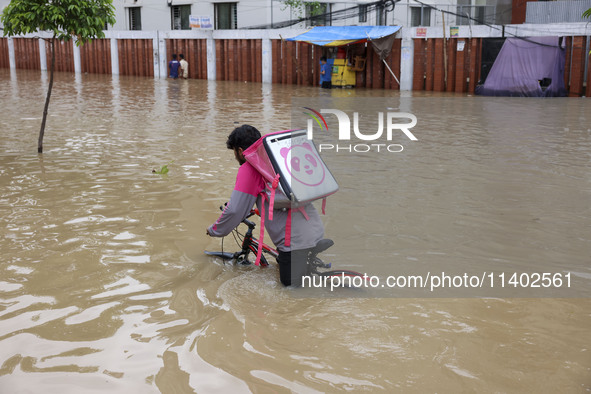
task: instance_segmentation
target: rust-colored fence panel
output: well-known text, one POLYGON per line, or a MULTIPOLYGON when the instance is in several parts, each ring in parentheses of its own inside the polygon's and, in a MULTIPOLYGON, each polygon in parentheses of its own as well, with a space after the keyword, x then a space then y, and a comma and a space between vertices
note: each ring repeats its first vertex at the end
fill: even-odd
MULTIPOLYGON (((425 84, 424 89, 431 92, 434 88, 434 78, 435 46, 435 40, 430 40, 426 41, 422 40, 423 44, 426 48, 425 53, 426 58, 425 63, 423 66, 425 70, 424 72, 425 76, 425 84)), ((419 88, 414 90, 420 90, 419 88)))
MULTIPOLYGON (((413 90, 425 90, 425 79, 427 59, 427 54, 432 52, 432 50, 428 51, 428 41, 420 38, 413 39, 414 43, 413 76, 413 90)), ((428 90, 432 90, 432 75, 430 81, 431 86, 428 90)), ((431 65, 428 70, 432 70, 431 65)))
POLYGON ((370 58, 371 56, 372 74, 372 78, 367 80, 367 88, 379 89, 383 88, 383 64, 380 60, 378 55, 373 51, 373 47, 368 46, 368 53, 367 57, 370 58))
POLYGON ((312 77, 313 86, 320 86, 320 66, 321 68, 320 59, 322 57, 323 52, 322 47, 318 46, 313 46, 313 57, 311 61, 313 74, 312 77))
POLYGON ((321 47, 311 45, 306 43, 280 40, 272 40, 272 49, 273 57, 272 61, 273 69, 273 83, 290 84, 295 84, 305 86, 319 86, 320 60, 323 52, 321 47))
POLYGON ((447 62, 447 73, 445 76, 445 90, 449 92, 453 92, 455 88, 456 64, 456 45, 457 39, 450 39, 445 42, 444 40, 444 45, 447 52, 446 60, 447 62))
POLYGON ((80 47, 81 67, 81 71, 84 73, 107 74, 112 74, 111 61, 111 54, 110 39, 96 39, 85 44, 80 47))
POLYGON ((10 67, 9 56, 8 43, 8 39, 6 38, 0 38, 0 68, 8 68, 10 67))
POLYGON ((585 96, 587 97, 591 97, 591 53, 588 53, 587 58, 588 56, 587 63, 587 72, 586 91, 585 96))
POLYGON ((444 51, 444 40, 441 38, 436 38, 434 45, 434 63, 433 90, 439 92, 444 91, 445 87, 445 71, 443 51, 444 51))
MULTIPOLYGON (((390 56, 386 60, 390 68, 394 73, 399 81, 401 77, 400 67, 401 59, 401 47, 402 39, 395 39, 390 56)), ((385 72, 385 83, 384 88, 389 89, 400 90, 400 85, 398 83, 387 69, 385 72)))
POLYGON ((569 88, 570 74, 571 54, 572 42, 572 37, 566 37, 565 40, 565 58, 564 79, 564 83, 565 87, 568 91, 569 88))
POLYGON ((309 86, 313 86, 314 66, 313 61, 314 57, 313 50, 313 46, 309 44, 301 42, 298 42, 297 50, 298 56, 298 62, 297 81, 298 85, 309 86))
POLYGON ((13 38, 16 68, 19 69, 40 70, 40 62, 39 39, 27 38, 13 38))
POLYGON ((277 40, 272 40, 271 42, 272 60, 271 58, 272 70, 272 83, 281 83, 282 67, 281 56, 280 52, 281 48, 281 41, 277 40))
POLYGON ((481 66, 482 40, 481 38, 473 38, 468 42, 470 42, 469 51, 469 56, 470 60, 468 68, 469 77, 468 92, 470 93, 474 93, 478 82, 480 80, 481 66))
MULTIPOLYGON (((366 46, 362 45, 354 46, 349 50, 353 53, 347 55, 353 62, 356 55, 365 58, 365 66, 363 70, 356 72, 356 88, 386 89, 399 89, 398 83, 386 66, 387 63, 398 80, 400 77, 400 62, 401 40, 395 39, 389 56, 385 60, 386 64, 380 58, 371 45, 366 46)), ((418 56, 422 57, 423 53, 418 56)))
MULTIPOLYGON (((572 51, 570 69, 571 69, 570 76, 570 86, 566 86, 570 97, 579 97, 585 94, 585 88, 583 87, 585 67, 585 59, 587 56, 585 49, 586 37, 582 36, 575 36, 572 40, 572 51)), ((568 63, 565 68, 569 66, 568 63)))
POLYGON ((206 39, 166 39, 166 48, 168 56, 167 63, 172 59, 172 54, 183 54, 189 65, 189 78, 194 79, 207 79, 207 46, 206 39))
POLYGON ((153 39, 118 39, 119 65, 119 73, 123 75, 154 77, 153 49, 153 39))
MULTIPOLYGON (((74 66, 73 45, 74 45, 72 41, 60 41, 56 40, 54 44, 55 52, 55 64, 54 71, 63 72, 74 72, 74 66)), ((51 66, 51 45, 49 41, 46 41, 46 49, 47 69, 50 70, 51 66)))
POLYGON ((216 80, 254 82, 262 82, 262 40, 258 39, 226 39, 222 40, 216 40, 216 80))
MULTIPOLYGON (((442 38, 423 39, 414 39, 414 52, 413 90, 441 91, 464 93, 473 93, 480 75, 481 51, 481 38, 451 38, 446 41, 442 38)), ((399 57, 396 62, 400 63, 399 57)))

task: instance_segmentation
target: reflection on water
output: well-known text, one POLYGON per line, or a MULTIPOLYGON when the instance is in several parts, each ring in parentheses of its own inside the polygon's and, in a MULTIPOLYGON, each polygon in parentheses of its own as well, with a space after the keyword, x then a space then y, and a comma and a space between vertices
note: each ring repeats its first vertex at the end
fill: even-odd
MULTIPOLYGON (((2 106, 0 152, 0 211, 2 233, 0 271, 0 386, 3 392, 212 392, 449 391, 527 391, 553 388, 565 393, 590 389, 589 300, 311 298, 303 299, 278 285, 277 269, 235 268, 203 255, 203 249, 219 249, 220 241, 204 237, 204 230, 217 216, 217 207, 230 195, 236 171, 235 161, 225 147, 225 137, 236 124, 251 123, 266 131, 289 128, 292 96, 371 97, 378 95, 398 97, 398 93, 357 90, 327 91, 300 87, 201 81, 175 81, 57 73, 42 157, 36 154, 36 141, 47 80, 40 72, 0 70, 2 106), (150 171, 173 160, 168 176, 154 175, 150 171)), ((590 254, 589 217, 590 104, 583 100, 513 100, 508 107, 505 100, 475 98, 451 99, 434 95, 415 102, 411 110, 423 121, 420 148, 410 147, 389 166, 362 174, 340 174, 343 189, 329 202, 326 231, 338 241, 331 253, 347 264, 355 264, 356 252, 350 245, 361 240, 393 252, 383 265, 416 261, 469 264, 471 259, 518 259, 525 264, 576 259, 584 263, 590 254), (349 190, 353 176, 363 176, 370 185, 392 185, 381 189, 382 216, 363 216, 364 204, 376 197, 370 190, 349 190), (513 202, 500 211, 498 201, 513 202), (485 126, 494 122, 495 134, 485 126)), ((327 156, 331 169, 345 168, 346 156, 327 156)), ((233 248, 228 238, 223 248, 233 248)))

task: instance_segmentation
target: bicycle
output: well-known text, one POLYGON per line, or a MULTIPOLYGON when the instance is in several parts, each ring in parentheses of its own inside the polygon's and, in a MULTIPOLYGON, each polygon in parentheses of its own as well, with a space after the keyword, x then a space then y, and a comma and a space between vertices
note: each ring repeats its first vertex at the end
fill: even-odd
MULTIPOLYGON (((237 245, 241 247, 241 250, 233 253, 223 251, 223 238, 222 241, 222 252, 217 252, 205 251, 205 255, 219 257, 225 260, 230 260, 237 264, 244 265, 248 265, 252 264, 249 259, 251 252, 255 255, 257 254, 259 245, 259 240, 252 235, 257 224, 248 219, 254 215, 259 215, 258 210, 253 209, 242 222, 248 227, 247 233, 241 234, 236 227, 232 232, 237 245)), ((317 256, 334 245, 334 241, 327 239, 321 239, 315 247, 309 252, 307 260, 307 275, 317 275, 323 277, 331 277, 336 276, 343 277, 365 277, 365 275, 355 271, 340 269, 336 270, 320 271, 331 268, 331 263, 325 263, 317 256)), ((278 251, 262 242, 262 249, 263 253, 260 260, 261 267, 267 267, 269 264, 265 254, 275 258, 278 257, 278 251)), ((219 209, 223 211, 223 205, 219 209)))

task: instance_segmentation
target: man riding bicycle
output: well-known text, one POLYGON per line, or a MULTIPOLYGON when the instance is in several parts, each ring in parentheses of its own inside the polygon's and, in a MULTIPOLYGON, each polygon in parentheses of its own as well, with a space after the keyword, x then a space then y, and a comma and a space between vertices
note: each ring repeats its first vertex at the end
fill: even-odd
POLYGON ((302 276, 307 275, 307 260, 310 250, 314 248, 323 237, 324 233, 324 227, 317 211, 311 203, 302 207, 308 217, 306 218, 301 210, 293 210, 290 215, 288 209, 273 209, 272 220, 269 219, 269 199, 263 199, 262 194, 265 189, 265 181, 263 177, 245 158, 243 152, 260 138, 261 134, 255 127, 248 125, 242 125, 231 132, 226 143, 228 149, 233 150, 236 159, 240 165, 237 176, 235 186, 228 204, 218 220, 206 230, 207 235, 218 237, 226 236, 248 216, 255 202, 260 212, 265 212, 264 222, 265 228, 279 252, 277 260, 279 266, 281 283, 286 286, 301 286, 302 276), (289 246, 285 246, 286 230, 289 219, 291 227, 289 246))

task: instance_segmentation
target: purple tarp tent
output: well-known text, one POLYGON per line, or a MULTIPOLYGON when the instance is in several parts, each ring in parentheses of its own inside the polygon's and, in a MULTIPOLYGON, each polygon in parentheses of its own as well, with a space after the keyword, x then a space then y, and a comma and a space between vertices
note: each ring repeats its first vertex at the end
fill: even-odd
POLYGON ((507 38, 483 85, 476 88, 476 94, 491 96, 545 97, 567 96, 564 81, 565 50, 559 46, 559 37, 537 37, 528 39, 514 38, 507 38), (540 84, 544 80, 551 82, 544 91, 540 84))

